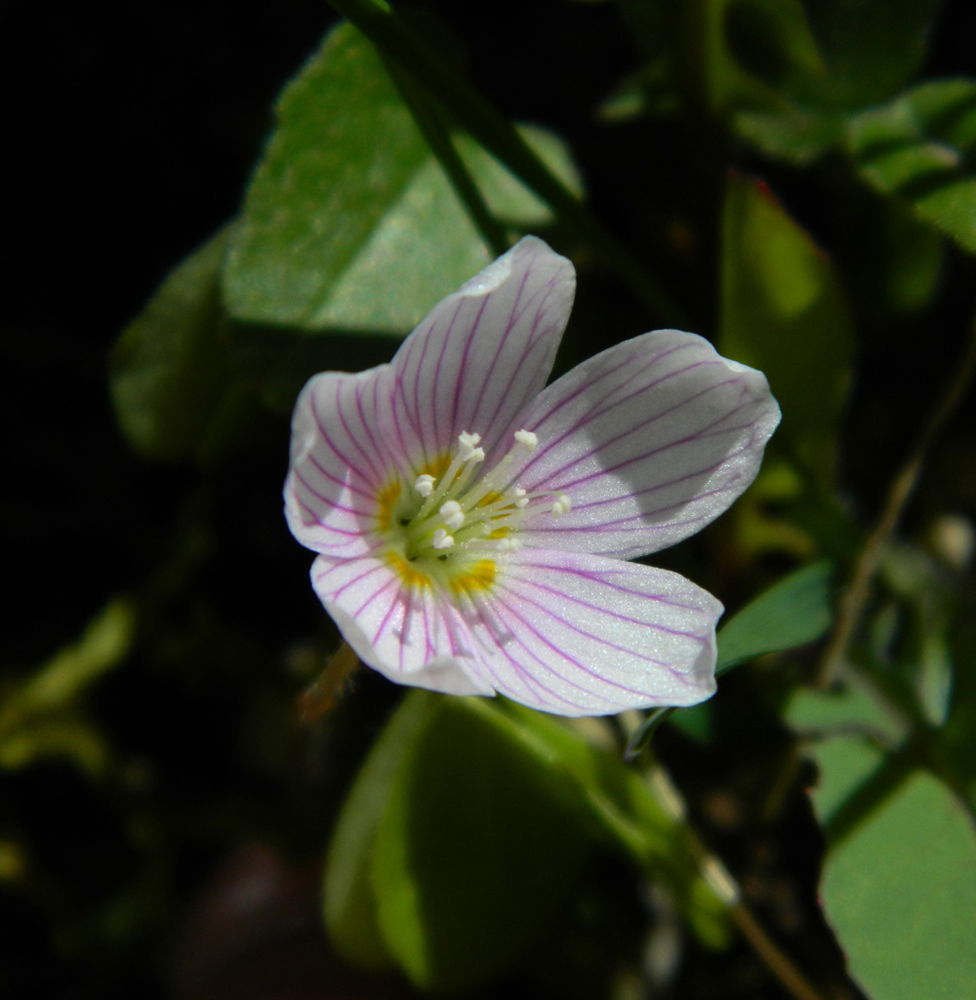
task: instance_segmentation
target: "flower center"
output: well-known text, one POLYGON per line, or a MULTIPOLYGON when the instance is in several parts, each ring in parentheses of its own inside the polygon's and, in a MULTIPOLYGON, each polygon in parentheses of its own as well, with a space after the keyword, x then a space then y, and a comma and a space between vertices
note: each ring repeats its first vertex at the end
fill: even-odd
POLYGON ((389 543, 397 565, 410 568, 410 575, 400 571, 406 582, 416 583, 417 574, 443 578, 452 588, 458 580, 473 576, 481 579, 494 576, 494 555, 520 548, 518 532, 526 513, 544 506, 557 516, 570 510, 570 500, 564 494, 530 493, 518 486, 512 471, 538 446, 538 437, 528 430, 515 431, 515 443, 505 457, 486 472, 479 475, 485 456, 478 433, 461 432, 455 452, 423 471, 406 490, 398 479, 379 492, 378 529, 389 543))

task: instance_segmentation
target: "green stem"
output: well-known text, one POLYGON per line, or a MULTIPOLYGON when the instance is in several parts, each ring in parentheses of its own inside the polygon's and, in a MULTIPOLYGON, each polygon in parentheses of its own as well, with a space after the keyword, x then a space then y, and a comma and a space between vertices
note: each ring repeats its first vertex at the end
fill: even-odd
POLYGON ((455 74, 441 56, 398 18, 393 10, 380 4, 379 0, 329 0, 330 4, 369 38, 387 58, 399 64, 430 92, 460 125, 466 129, 543 200, 582 238, 659 321, 678 327, 688 327, 687 316, 666 290, 629 251, 616 240, 551 173, 510 123, 473 87, 455 74))
POLYGON ((655 797, 681 831, 686 845, 698 864, 700 875, 714 894, 726 907, 732 921, 763 963, 795 1000, 824 1000, 822 994, 811 985, 788 956, 769 935, 744 902, 741 889, 734 877, 719 857, 709 851, 704 840, 688 817, 688 809, 680 793, 661 764, 653 763, 642 768, 645 778, 655 797))
POLYGON ((451 139, 435 101, 429 95, 396 61, 383 57, 384 64, 425 139, 447 175, 456 193, 466 208, 486 244, 497 257, 504 254, 511 246, 503 228, 493 216, 451 139))

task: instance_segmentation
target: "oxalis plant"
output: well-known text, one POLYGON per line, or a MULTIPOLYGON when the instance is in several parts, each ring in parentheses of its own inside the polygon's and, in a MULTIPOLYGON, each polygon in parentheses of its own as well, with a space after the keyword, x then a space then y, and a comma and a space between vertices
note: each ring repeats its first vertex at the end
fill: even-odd
MULTIPOLYGON (((972 996, 976 979, 976 593, 973 585, 976 325, 976 86, 952 41, 975 25, 964 5, 918 0, 720 0, 462 5, 333 0, 324 36, 282 91, 238 212, 172 270, 112 348, 107 383, 121 447, 111 454, 148 529, 134 568, 103 547, 114 586, 59 588, 86 628, 51 638, 48 657, 11 667, 0 701, 0 773, 10 816, 0 820, 1 909, 22 932, 0 951, 0 987, 33 995, 223 997, 758 998, 910 1000, 972 996), (84 823, 57 821, 56 803, 67 794, 84 823)), ((65 504, 97 509, 100 484, 83 479, 37 500, 44 524, 58 524, 65 504)), ((49 556, 70 560, 71 538, 58 536, 49 556)))

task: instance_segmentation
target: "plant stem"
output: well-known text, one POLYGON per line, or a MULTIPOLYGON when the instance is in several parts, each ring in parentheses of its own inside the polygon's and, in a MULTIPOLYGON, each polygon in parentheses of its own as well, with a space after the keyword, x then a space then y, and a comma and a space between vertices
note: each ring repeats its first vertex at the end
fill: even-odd
POLYGON ((682 829, 687 844, 698 862, 701 876, 715 894, 728 908, 730 916, 740 932, 769 970, 795 1000, 825 1000, 822 996, 806 979, 789 958, 767 933, 743 901, 741 889, 722 861, 708 849, 688 818, 688 811, 680 793, 663 767, 656 763, 645 771, 648 781, 658 800, 682 829))
POLYGON ((439 54, 397 17, 395 11, 375 0, 329 0, 330 4, 368 37, 387 58, 399 64, 430 92, 461 126, 467 130, 554 210, 556 214, 578 234, 660 322, 677 327, 687 327, 689 321, 684 311, 643 265, 606 230, 548 169, 510 123, 472 86, 456 74, 439 54))
POLYGON ((823 1000, 822 995, 813 988, 768 935, 747 907, 741 902, 731 909, 732 918, 739 930, 766 965, 790 994, 797 1000, 823 1000))
POLYGON ((344 640, 336 652, 331 658, 319 677, 297 698, 297 706, 301 723, 305 725, 311 725, 333 708, 338 701, 345 684, 360 665, 359 657, 344 640))
POLYGON ((394 61, 382 56, 388 72, 408 107, 417 125, 486 243, 496 256, 504 254, 511 246, 503 228, 493 216, 453 143, 434 99, 405 71, 394 61))
POLYGON ((946 425, 963 399, 976 370, 976 319, 975 317, 961 359, 930 414, 924 423, 906 460, 892 481, 880 518, 864 545, 856 562, 848 585, 842 594, 838 609, 837 624, 823 657, 819 680, 822 687, 829 688, 837 679, 844 666, 849 646, 859 625, 871 592, 871 583, 880 563, 886 544, 897 527, 906 505, 918 485, 926 458, 933 441, 946 425))

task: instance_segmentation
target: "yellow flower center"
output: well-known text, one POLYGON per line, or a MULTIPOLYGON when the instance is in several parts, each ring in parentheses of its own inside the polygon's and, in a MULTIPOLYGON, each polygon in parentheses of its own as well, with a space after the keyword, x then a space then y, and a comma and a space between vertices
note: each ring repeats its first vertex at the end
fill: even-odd
POLYGON ((375 531, 385 542, 386 561, 410 588, 436 585, 457 598, 469 598, 492 587, 496 577, 496 561, 499 555, 519 549, 518 531, 527 509, 543 501, 556 516, 571 509, 567 496, 542 493, 529 495, 515 483, 511 470, 538 446, 536 434, 522 429, 515 434, 515 444, 507 455, 489 471, 479 476, 476 472, 485 458, 478 434, 461 433, 455 453, 441 455, 420 470, 413 483, 404 483, 399 476, 391 479, 376 495, 375 531))

